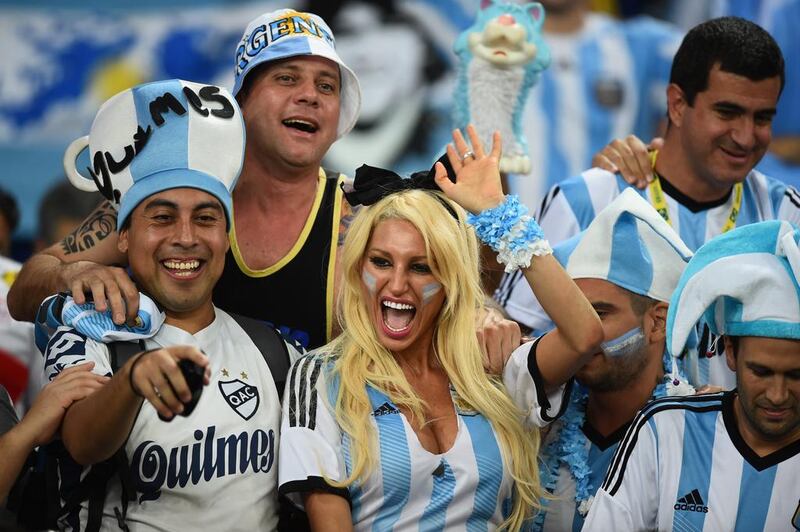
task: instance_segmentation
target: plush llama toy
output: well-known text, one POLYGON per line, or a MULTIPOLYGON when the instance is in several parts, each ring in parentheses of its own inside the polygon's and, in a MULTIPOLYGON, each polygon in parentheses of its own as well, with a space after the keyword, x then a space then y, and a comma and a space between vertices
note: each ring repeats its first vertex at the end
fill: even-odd
POLYGON ((522 131, 521 117, 529 91, 538 79, 539 73, 550 65, 550 52, 541 35, 541 29, 545 13, 541 3, 530 3, 524 5, 482 0, 481 9, 474 24, 459 35, 453 48, 459 59, 459 75, 454 100, 454 119, 456 127, 463 128, 469 123, 474 124, 485 146, 490 146, 492 131, 499 130, 503 139, 503 153, 500 163, 501 172, 525 174, 531 171, 527 143, 522 131))

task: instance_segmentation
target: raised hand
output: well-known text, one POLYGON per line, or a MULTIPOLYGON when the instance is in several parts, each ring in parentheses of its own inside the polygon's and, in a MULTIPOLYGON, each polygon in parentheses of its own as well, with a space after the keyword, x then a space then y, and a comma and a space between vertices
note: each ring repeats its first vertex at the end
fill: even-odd
POLYGON ((504 199, 499 169, 499 162, 501 154, 502 142, 499 132, 493 133, 493 145, 490 153, 486 154, 474 126, 469 125, 466 130, 473 148, 471 150, 459 129, 453 131, 454 143, 447 146, 448 159, 456 174, 456 183, 449 180, 443 164, 436 162, 435 181, 446 196, 474 214, 499 205, 504 199))

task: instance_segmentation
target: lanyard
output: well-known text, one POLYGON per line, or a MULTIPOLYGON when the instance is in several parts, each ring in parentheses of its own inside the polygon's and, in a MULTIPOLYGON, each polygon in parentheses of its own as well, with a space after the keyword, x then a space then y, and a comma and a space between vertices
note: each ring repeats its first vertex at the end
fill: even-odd
MULTIPOLYGON (((654 167, 658 152, 652 150, 650 157, 653 168, 654 179, 649 186, 649 198, 652 205, 661 216, 668 224, 672 225, 667 202, 660 183, 660 177, 654 167)), ((733 186, 733 204, 730 212, 721 232, 724 233, 736 227, 736 222, 741 208, 743 192, 743 185, 740 181, 733 186)))

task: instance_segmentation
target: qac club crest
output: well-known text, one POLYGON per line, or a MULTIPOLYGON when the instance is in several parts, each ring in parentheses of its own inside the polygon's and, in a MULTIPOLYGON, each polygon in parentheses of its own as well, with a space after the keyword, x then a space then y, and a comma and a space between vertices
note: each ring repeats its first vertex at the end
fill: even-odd
POLYGON ((219 381, 219 388, 224 398, 231 408, 245 420, 249 419, 254 415, 258 408, 259 404, 259 395, 256 387, 241 380, 236 379, 228 381, 219 381))

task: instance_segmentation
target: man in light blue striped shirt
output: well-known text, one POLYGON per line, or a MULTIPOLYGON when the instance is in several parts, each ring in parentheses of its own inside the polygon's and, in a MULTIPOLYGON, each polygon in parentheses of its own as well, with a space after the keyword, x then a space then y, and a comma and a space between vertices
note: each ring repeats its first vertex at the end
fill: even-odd
POLYGON ((713 333, 724 335, 726 362, 736 373, 736 389, 728 392, 654 401, 644 408, 634 420, 612 460, 605 481, 596 495, 583 530, 612 530, 735 531, 800 529, 800 496, 797 479, 800 474, 800 260, 800 230, 790 223, 772 220, 736 229, 705 244, 687 265, 672 298, 667 319, 667 350, 673 356, 682 352, 698 318, 704 315, 713 333))
MULTIPOLYGON (((668 89, 669 123, 663 147, 653 155, 656 178, 647 189, 639 191, 673 227, 690 249, 696 250, 706 241, 735 227, 764 220, 779 219, 800 223, 800 194, 795 190, 752 169, 766 153, 771 137, 771 123, 783 84, 784 72, 782 55, 772 36, 753 23, 735 18, 720 18, 700 24, 688 33, 675 57, 668 89)), ((619 175, 597 169, 591 169, 554 187, 544 199, 538 213, 539 222, 551 241, 556 243, 584 230, 599 212, 630 185, 619 175)), ((512 318, 533 329, 547 329, 549 320, 536 302, 525 282, 514 275, 507 275, 494 295, 512 318)), ((725 366, 721 345, 706 334, 706 348, 691 365, 693 385, 714 384, 730 388, 734 385, 733 373, 725 366)))

